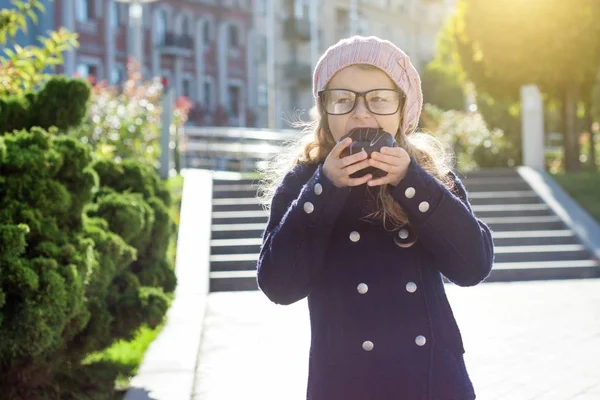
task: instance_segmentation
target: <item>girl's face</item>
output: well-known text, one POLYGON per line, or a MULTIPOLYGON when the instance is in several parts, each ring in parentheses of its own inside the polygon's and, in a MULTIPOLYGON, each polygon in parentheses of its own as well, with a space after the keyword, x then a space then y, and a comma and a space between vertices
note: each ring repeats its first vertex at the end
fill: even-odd
MULTIPOLYGON (((341 115, 328 115, 328 124, 333 138, 337 141, 353 129, 363 127, 381 128, 395 136, 399 129, 401 120, 400 114, 402 109, 402 99, 400 99, 400 108, 392 115, 380 115, 372 113, 367 108, 364 95, 356 99, 355 107, 351 112, 341 115)), ((376 89, 390 89, 397 90, 398 88, 386 73, 377 68, 360 65, 351 65, 337 72, 327 85, 327 89, 347 89, 357 92, 364 92, 376 89)), ((372 98, 372 109, 380 103, 399 100, 396 93, 384 91, 380 93, 382 97, 372 98)), ((349 99, 331 99, 344 107, 343 103, 349 99)))

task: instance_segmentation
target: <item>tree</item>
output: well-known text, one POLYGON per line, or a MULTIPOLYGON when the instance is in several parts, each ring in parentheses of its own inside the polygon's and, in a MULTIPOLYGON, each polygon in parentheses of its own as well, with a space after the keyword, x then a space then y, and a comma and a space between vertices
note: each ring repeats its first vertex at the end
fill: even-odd
POLYGON ((422 75, 422 88, 424 101, 439 107, 445 110, 463 110, 465 106, 464 81, 464 75, 456 58, 456 54, 453 41, 453 31, 454 25, 447 22, 438 36, 436 42, 436 56, 432 61, 428 63, 422 75))
POLYGON ((26 1, 12 0, 13 9, 0 9, 0 44, 4 47, 3 51, 6 57, 0 56, 0 96, 19 95, 39 89, 52 77, 50 73, 55 67, 63 63, 63 53, 78 46, 77 35, 64 28, 49 33, 48 37, 38 37, 41 46, 30 46, 22 47, 15 44, 12 50, 5 46, 8 40, 15 37, 18 31, 27 32, 27 15, 34 24, 38 21, 36 11, 45 12, 43 4, 38 0, 30 0, 26 1))
POLYGON ((454 20, 456 46, 462 66, 469 80, 473 82, 476 88, 498 99, 514 100, 518 98, 520 86, 528 84, 537 84, 546 96, 561 98, 565 123, 565 152, 567 170, 576 170, 579 166, 578 143, 575 124, 577 101, 593 85, 600 60, 600 24, 596 21, 600 11, 600 2, 593 0, 578 0, 577 5, 559 0, 507 0, 500 2, 484 0, 460 0, 454 20))

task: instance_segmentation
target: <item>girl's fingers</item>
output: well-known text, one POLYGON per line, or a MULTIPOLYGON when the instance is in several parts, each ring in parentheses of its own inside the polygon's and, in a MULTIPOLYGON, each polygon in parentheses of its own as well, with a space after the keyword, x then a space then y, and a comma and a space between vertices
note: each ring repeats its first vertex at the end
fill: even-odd
POLYGON ((346 167, 353 164, 363 160, 368 157, 366 152, 365 151, 361 151, 361 152, 342 158, 341 159, 343 167, 346 167))
POLYGON ((389 155, 383 154, 379 152, 373 152, 370 157, 374 160, 382 161, 382 162, 393 165, 400 165, 401 160, 398 155, 394 154, 395 155, 389 155))
POLYGON ((370 164, 369 160, 364 160, 361 162, 359 162, 346 167, 343 169, 344 173, 348 176, 358 171, 368 167, 370 166, 370 164))
POLYGON ((375 160, 373 159, 368 160, 369 161, 369 165, 387 172, 391 172, 397 166, 375 160))
POLYGON ((345 139, 337 143, 334 147, 331 152, 335 157, 336 158, 340 158, 340 156, 344 149, 345 149, 352 143, 352 139, 348 137, 348 138, 345 139))
POLYGON ((372 180, 367 182, 368 186, 375 186, 382 185, 390 183, 389 175, 386 176, 372 180))
POLYGON ((350 178, 348 181, 348 186, 357 186, 362 185, 368 182, 372 179, 372 174, 368 174, 364 176, 359 178, 350 178))

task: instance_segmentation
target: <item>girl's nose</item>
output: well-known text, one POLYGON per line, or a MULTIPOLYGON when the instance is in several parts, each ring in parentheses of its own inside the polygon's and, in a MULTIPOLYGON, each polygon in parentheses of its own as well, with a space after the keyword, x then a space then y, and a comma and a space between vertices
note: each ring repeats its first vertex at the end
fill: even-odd
POLYGON ((357 118, 365 118, 370 116, 371 114, 369 110, 367 109, 366 104, 365 98, 361 96, 361 97, 357 98, 356 101, 355 107, 353 111, 353 116, 357 118))

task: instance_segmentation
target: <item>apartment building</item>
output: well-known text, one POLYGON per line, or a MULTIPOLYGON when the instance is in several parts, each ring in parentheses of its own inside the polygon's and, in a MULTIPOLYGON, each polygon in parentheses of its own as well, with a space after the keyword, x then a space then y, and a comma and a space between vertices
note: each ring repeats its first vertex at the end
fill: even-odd
POLYGON ((258 69, 258 92, 259 126, 268 126, 269 74, 273 74, 274 106, 274 124, 276 129, 289 127, 287 122, 302 118, 307 119, 312 102, 312 71, 318 57, 325 49, 339 40, 352 34, 376 35, 394 42, 408 54, 419 71, 435 56, 435 44, 437 35, 454 5, 455 0, 258 0, 255 5, 254 24, 257 29, 259 56, 256 57, 258 69), (267 33, 270 22, 268 8, 271 1, 273 6, 273 17, 274 43, 269 43, 267 33), (269 68, 266 55, 269 45, 273 45, 275 57, 274 65, 269 68), (314 8, 311 15, 311 1, 314 8))
MULTIPOLYGON (((256 120, 256 67, 253 47, 257 40, 253 30, 253 0, 162 0, 142 5, 141 58, 140 62, 146 79, 158 76, 166 78, 174 88, 177 96, 187 96, 194 105, 190 122, 198 124, 218 124, 236 126, 254 125, 256 120)), ((29 34, 20 35, 17 41, 23 45, 34 43, 36 36, 63 26, 78 34, 80 46, 77 50, 66 54, 64 66, 58 71, 68 75, 93 76, 97 80, 106 80, 112 84, 117 84, 125 78, 128 56, 133 53, 134 39, 129 12, 129 5, 110 0, 44 0, 47 10, 37 25, 31 27, 29 34)), ((9 7, 9 0, 0 0, 0 7, 9 7)))

